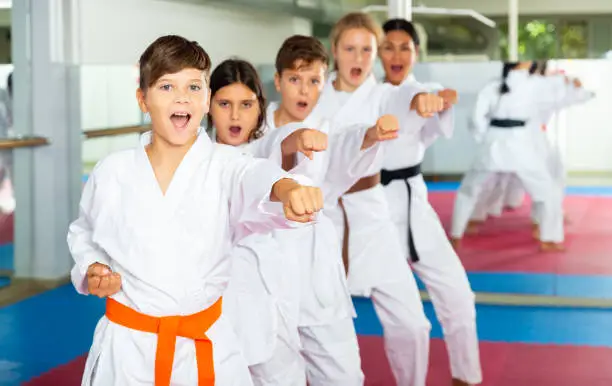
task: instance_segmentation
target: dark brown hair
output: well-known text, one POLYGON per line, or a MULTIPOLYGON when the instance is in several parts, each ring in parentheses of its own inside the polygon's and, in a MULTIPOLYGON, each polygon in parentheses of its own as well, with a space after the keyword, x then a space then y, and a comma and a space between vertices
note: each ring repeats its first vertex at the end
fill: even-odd
MULTIPOLYGON (((258 74, 254 66, 245 60, 237 59, 229 59, 224 61, 215 68, 210 77, 210 86, 211 92, 210 99, 212 100, 217 91, 227 86, 238 83, 246 86, 256 95, 259 107, 259 114, 256 126, 249 134, 249 141, 262 137, 262 128, 266 119, 266 99, 263 90, 263 86, 258 74)), ((209 112, 207 120, 209 129, 213 127, 211 114, 209 112)))
POLYGON ((174 35, 168 35, 159 38, 149 45, 141 56, 139 61, 140 69, 140 76, 139 85, 141 90, 145 91, 166 74, 173 74, 185 69, 191 68, 200 70, 205 72, 207 79, 209 74, 211 66, 211 61, 209 56, 206 52, 197 42, 188 40, 182 37, 174 35))
POLYGON ((389 19, 383 24, 382 28, 385 34, 387 34, 393 31, 402 31, 409 35, 413 41, 414 45, 418 47, 420 45, 420 41, 418 33, 413 23, 405 19, 399 18, 394 19, 389 19))
POLYGON ((294 35, 285 40, 282 45, 277 54, 275 65, 277 74, 282 75, 282 70, 295 70, 309 66, 313 63, 319 61, 327 66, 329 63, 329 57, 322 43, 317 39, 313 37, 301 35, 294 35))

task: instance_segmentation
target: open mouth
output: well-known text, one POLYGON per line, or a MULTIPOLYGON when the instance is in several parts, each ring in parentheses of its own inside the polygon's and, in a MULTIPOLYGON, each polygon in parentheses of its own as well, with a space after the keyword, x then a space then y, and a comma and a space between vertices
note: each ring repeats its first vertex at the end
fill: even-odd
POLYGON ((391 65, 390 70, 395 73, 399 73, 403 71, 404 66, 402 65, 391 65))
POLYGON ((186 128, 189 123, 192 115, 186 112, 177 112, 172 114, 170 118, 174 126, 178 129, 182 129, 186 128))
POLYGON ((242 130, 243 129, 239 126, 230 126, 229 131, 230 135, 233 136, 239 136, 242 130))
POLYGON ((298 109, 303 110, 307 108, 308 106, 308 102, 304 101, 298 101, 297 104, 298 109))
POLYGON ((351 77, 355 78, 359 78, 362 74, 363 70, 360 68, 352 68, 350 72, 351 76, 351 77))

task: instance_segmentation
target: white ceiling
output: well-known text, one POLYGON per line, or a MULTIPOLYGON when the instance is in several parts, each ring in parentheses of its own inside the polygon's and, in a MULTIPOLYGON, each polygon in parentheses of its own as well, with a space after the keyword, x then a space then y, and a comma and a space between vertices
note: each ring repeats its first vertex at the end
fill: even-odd
MULTIPOLYGON (((554 14, 612 14, 612 0, 519 0, 519 14, 535 14, 539 15, 554 14)), ((473 9, 483 14, 490 16, 500 16, 507 15, 508 5, 508 0, 413 0, 413 5, 417 5, 421 4, 430 7, 459 8, 464 8, 473 9)))

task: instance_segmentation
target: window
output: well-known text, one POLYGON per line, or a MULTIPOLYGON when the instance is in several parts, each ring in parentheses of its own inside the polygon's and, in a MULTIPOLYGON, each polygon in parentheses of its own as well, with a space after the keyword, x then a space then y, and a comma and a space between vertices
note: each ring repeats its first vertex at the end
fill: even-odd
MULTIPOLYGON (((558 58, 588 58, 588 22, 584 20, 577 21, 573 20, 562 20, 534 19, 532 20, 524 20, 519 23, 519 29, 518 33, 519 37, 519 60, 538 60, 558 58)), ((507 20, 498 24, 498 28, 500 33, 500 41, 499 46, 502 59, 507 60, 508 56, 508 27, 507 20)))

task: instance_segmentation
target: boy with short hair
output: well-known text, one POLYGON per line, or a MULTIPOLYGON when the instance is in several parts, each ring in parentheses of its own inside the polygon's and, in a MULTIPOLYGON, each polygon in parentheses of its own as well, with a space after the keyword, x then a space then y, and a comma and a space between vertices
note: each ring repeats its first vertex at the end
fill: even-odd
POLYGON ((72 281, 80 294, 113 295, 107 302, 106 313, 97 326, 82 381, 82 385, 126 385, 135 382, 167 386, 173 384, 208 385, 251 385, 250 375, 230 326, 221 315, 222 293, 227 284, 230 266, 227 250, 240 238, 250 233, 292 226, 287 220, 310 222, 323 205, 320 189, 299 185, 278 167, 265 160, 255 160, 230 147, 213 144, 199 125, 209 106, 208 80, 211 62, 206 52, 196 43, 177 36, 166 36, 158 39, 147 48, 140 59, 140 86, 136 94, 140 108, 151 116, 153 131, 142 135, 140 147, 111 154, 99 162, 88 179, 81 198, 79 218, 70 225, 67 242, 76 264, 72 271, 72 281), (270 202, 279 200, 283 206, 270 202))
MULTIPOLYGON (((329 122, 317 119, 316 108, 324 84, 329 58, 322 44, 313 37, 296 35, 285 40, 276 57, 275 85, 281 96, 280 103, 270 103, 267 112, 267 132, 253 149, 255 155, 273 159, 286 170, 298 170, 322 188, 326 202, 334 201, 359 179, 382 153, 376 143, 396 138, 399 127, 396 118, 389 116, 381 117, 374 126, 358 125, 340 134, 327 135, 330 131, 329 122), (321 139, 325 139, 326 147, 319 146, 321 139)), ((341 250, 333 223, 322 211, 315 225, 309 229, 277 231, 275 237, 285 250, 290 252, 299 263, 300 289, 298 327, 308 382, 313 385, 331 385, 362 386, 364 382, 356 334, 353 323, 354 311, 347 287, 341 256, 341 250), (303 245, 297 240, 309 240, 303 245)), ((273 357, 260 374, 260 378, 283 380, 273 370, 289 366, 292 357, 273 357)), ((290 384, 270 381, 261 384, 271 385, 290 384)))

